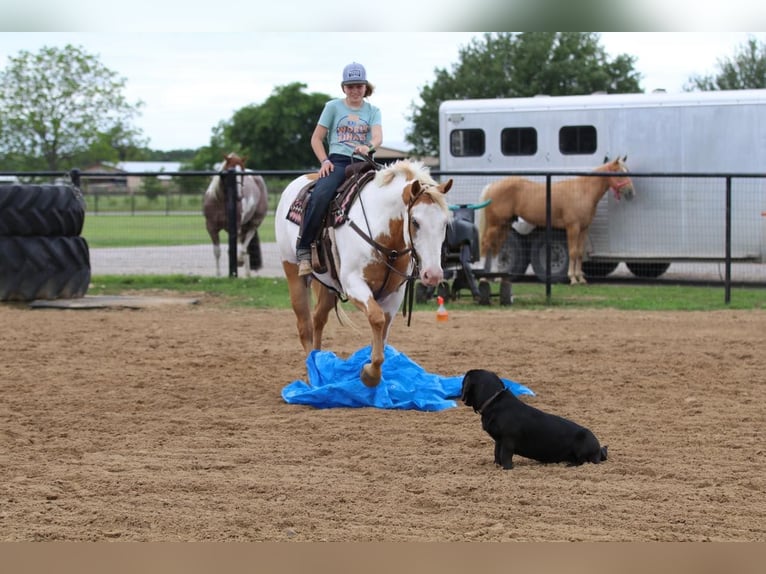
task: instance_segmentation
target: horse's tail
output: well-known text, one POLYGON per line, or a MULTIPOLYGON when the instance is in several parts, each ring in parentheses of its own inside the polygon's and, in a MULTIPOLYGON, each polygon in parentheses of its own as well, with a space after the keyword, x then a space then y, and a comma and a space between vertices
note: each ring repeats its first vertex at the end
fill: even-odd
MULTIPOLYGON (((480 241, 480 254, 482 257, 486 256, 485 236, 486 230, 486 218, 484 214, 485 210, 491 207, 491 204, 489 205, 477 210, 476 216, 477 218, 477 224, 480 241)), ((479 204, 489 199, 491 183, 488 183, 483 189, 479 198, 479 204)))

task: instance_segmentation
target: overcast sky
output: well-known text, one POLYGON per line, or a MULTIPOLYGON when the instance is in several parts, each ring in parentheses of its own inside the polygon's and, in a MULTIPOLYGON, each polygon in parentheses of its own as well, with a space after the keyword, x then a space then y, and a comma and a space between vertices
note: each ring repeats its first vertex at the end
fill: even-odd
MULTIPOLYGON (((458 60, 458 50, 482 32, 323 32, 145 33, 112 31, 108 33, 76 32, 5 32, 0 35, 0 69, 21 50, 35 52, 44 46, 78 45, 97 56, 106 67, 125 77, 128 100, 145 102, 138 122, 152 149, 196 148, 208 144, 212 128, 221 120, 229 120, 235 110, 250 104, 261 104, 276 87, 297 81, 307 84, 307 90, 342 96, 339 85, 343 66, 352 61, 363 63, 376 90, 370 101, 382 109, 385 146, 402 147, 412 103, 419 103, 418 94, 424 85, 433 83, 436 68, 450 69, 458 60)), ((624 53, 637 57, 636 68, 642 75, 641 86, 646 91, 660 88, 679 93, 690 76, 716 73, 718 60, 731 57, 750 36, 766 42, 765 32, 602 32, 601 43, 612 57, 624 53)))

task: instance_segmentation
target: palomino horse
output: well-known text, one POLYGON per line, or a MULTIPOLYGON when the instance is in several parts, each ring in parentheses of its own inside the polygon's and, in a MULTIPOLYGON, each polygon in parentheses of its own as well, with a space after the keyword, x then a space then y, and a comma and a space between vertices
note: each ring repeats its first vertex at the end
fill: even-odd
MULTIPOLYGON (((592 171, 615 174, 608 176, 582 176, 551 184, 551 227, 566 230, 569 254, 568 276, 571 284, 586 283, 582 269, 582 264, 588 231, 599 201, 609 188, 613 189, 617 200, 622 196, 630 197, 635 192, 630 177, 618 174, 627 173, 626 156, 609 161, 605 157, 605 163, 592 171)), ((518 177, 512 176, 494 182, 486 186, 480 196, 480 201, 491 200, 490 204, 479 213, 479 227, 481 239, 481 253, 486 256, 490 253, 496 253, 505 240, 512 220, 517 216, 530 224, 541 227, 546 227, 546 185, 518 177)))
MULTIPOLYGON (((248 251, 252 240, 267 213, 268 207, 268 194, 265 182, 261 176, 246 173, 245 160, 234 153, 228 153, 219 169, 222 173, 232 168, 237 171, 237 257, 238 266, 244 266, 247 278, 249 278, 251 269, 248 251)), ((220 175, 214 175, 204 195, 203 208, 207 231, 211 238, 216 265, 216 274, 220 277, 220 230, 228 230, 226 206, 223 179, 220 175)))
POLYGON ((421 162, 401 160, 375 173, 374 179, 365 184, 348 210, 347 221, 331 230, 334 234, 332 249, 336 264, 337 275, 331 271, 306 277, 299 277, 296 250, 299 226, 288 218, 288 212, 300 191, 317 178, 317 174, 304 175, 294 180, 285 188, 276 210, 275 223, 276 239, 288 285, 292 307, 296 316, 299 338, 307 356, 313 349, 321 349, 323 332, 330 310, 337 307, 337 299, 348 300, 366 315, 372 332, 371 359, 363 368, 360 376, 366 386, 377 386, 380 381, 385 347, 392 321, 404 298, 406 283, 417 269, 421 283, 433 287, 442 281, 441 250, 450 213, 444 196, 452 186, 452 180, 438 185, 421 162), (313 282, 316 299, 312 318, 311 291, 309 286, 313 282))

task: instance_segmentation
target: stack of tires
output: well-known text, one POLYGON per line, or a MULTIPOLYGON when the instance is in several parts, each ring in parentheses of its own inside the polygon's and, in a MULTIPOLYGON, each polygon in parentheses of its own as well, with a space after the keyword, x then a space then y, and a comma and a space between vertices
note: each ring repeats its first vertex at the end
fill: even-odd
POLYGON ((0 185, 0 301, 31 301, 37 299, 79 298, 84 296, 90 283, 91 273, 88 245, 84 238, 80 236, 84 223, 85 203, 80 190, 71 185, 49 184, 16 184, 12 185, 0 185))

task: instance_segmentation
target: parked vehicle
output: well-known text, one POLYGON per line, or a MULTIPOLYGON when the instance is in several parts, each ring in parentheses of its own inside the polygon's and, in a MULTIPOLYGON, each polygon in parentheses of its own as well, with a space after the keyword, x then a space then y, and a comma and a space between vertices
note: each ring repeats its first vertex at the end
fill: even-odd
MULTIPOLYGON (((731 176, 731 256, 733 261, 766 262, 766 89, 679 93, 617 94, 444 101, 439 110, 440 170, 454 179, 451 202, 477 203, 484 185, 506 175, 520 175, 536 181, 545 181, 545 174, 553 174, 553 182, 592 170, 608 158, 626 155, 635 189, 632 200, 620 200, 608 193, 599 201, 586 244, 585 275, 607 275, 622 261, 637 276, 658 277, 675 261, 721 261, 725 259, 726 207, 726 175, 731 176)), ((534 229, 526 236, 513 229, 493 264, 512 267, 516 275, 528 266, 531 248, 544 230, 534 229)), ((552 276, 559 279, 566 276, 568 257, 565 234, 556 230, 551 251, 552 276)))

